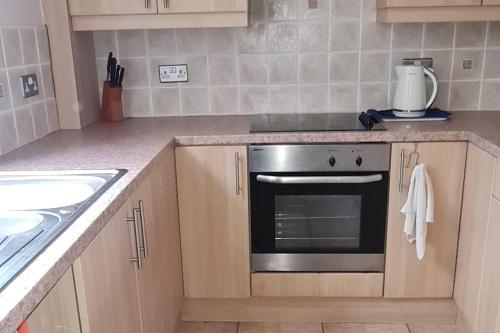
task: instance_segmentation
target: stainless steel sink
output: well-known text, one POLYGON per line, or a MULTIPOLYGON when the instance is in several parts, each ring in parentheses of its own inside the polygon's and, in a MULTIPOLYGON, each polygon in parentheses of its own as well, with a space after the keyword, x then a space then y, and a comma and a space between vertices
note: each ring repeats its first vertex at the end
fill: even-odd
POLYGON ((125 170, 115 170, 69 171, 43 172, 0 172, 0 291, 40 253, 71 224, 99 197, 127 171, 125 170))

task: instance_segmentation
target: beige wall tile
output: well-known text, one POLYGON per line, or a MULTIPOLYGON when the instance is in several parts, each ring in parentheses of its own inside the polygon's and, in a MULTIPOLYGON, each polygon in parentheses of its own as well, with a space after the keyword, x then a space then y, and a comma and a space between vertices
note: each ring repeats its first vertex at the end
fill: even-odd
POLYGON ((117 32, 117 37, 119 57, 121 58, 132 57, 143 57, 147 55, 146 48, 146 38, 144 30, 121 30, 117 32))
POLYGON ((386 83, 361 83, 360 86, 359 96, 360 100, 360 104, 359 109, 365 111, 368 109, 379 109, 383 110, 388 108, 388 93, 387 95, 388 88, 386 83))
POLYGON ((19 29, 15 28, 2 28, 1 31, 3 42, 4 48, 4 52, 6 67, 10 67, 19 66, 23 64, 23 59, 22 55, 21 42, 20 38, 19 29))
POLYGON ((270 70, 270 84, 293 84, 297 82, 297 77, 298 59, 297 55, 293 54, 273 54, 269 56, 270 70))
POLYGON ((236 42, 235 38, 234 29, 228 28, 216 28, 212 29, 207 29, 207 48, 208 54, 232 54, 236 53, 236 42))
POLYGON ((451 78, 452 52, 451 50, 424 50, 423 55, 425 57, 429 57, 433 58, 433 68, 435 71, 435 73, 440 80, 448 80, 451 78))
POLYGON ((359 65, 358 67, 359 59, 359 52, 350 52, 348 53, 330 53, 330 71, 329 82, 339 83, 340 82, 358 82, 359 65))
POLYGON ((51 133, 59 130, 59 123, 57 111, 57 107, 55 99, 50 99, 52 100, 46 100, 45 103, 45 108, 47 115, 47 120, 49 133, 51 133))
POLYGON ((308 54, 300 54, 299 59, 299 83, 324 83, 328 82, 328 70, 324 70, 328 68, 328 53, 312 53, 308 54))
POLYGON ((6 68, 5 67, 4 52, 3 50, 2 35, 0 30, 0 69, 6 68))
POLYGON ((394 50, 409 49, 420 49, 422 45, 423 33, 423 25, 420 23, 411 23, 407 24, 394 24, 393 31, 393 42, 392 46, 394 50))
POLYGON ((222 114, 239 114, 239 104, 238 87, 227 87, 212 87, 210 90, 210 94, 211 107, 210 112, 217 115, 222 114))
POLYGON ((38 139, 46 136, 49 132, 47 120, 47 115, 45 109, 45 102, 39 102, 31 106, 31 110, 33 119, 35 138, 38 139))
POLYGON ((209 76, 209 80, 210 84, 217 85, 233 85, 237 83, 237 70, 236 58, 231 56, 209 56, 208 61, 209 76))
POLYGON ((6 112, 0 112, 0 153, 4 154, 18 147, 19 146, 17 136, 13 114, 10 110, 6 112))
POLYGON ((453 68, 452 79, 455 80, 466 80, 481 79, 483 67, 484 50, 461 50, 457 49, 455 52, 453 68), (473 64, 472 69, 463 69, 463 60, 472 60, 473 64))
POLYGON ((500 80, 498 81, 487 81, 483 83, 481 95, 481 101, 480 105, 482 110, 496 110, 500 111, 500 80))
POLYGON ((24 27, 20 29, 21 42, 22 47, 24 64, 26 65, 30 65, 39 63, 38 56, 38 52, 37 48, 36 39, 35 28, 24 27))
POLYGON ((267 0, 251 0, 250 3, 250 14, 251 22, 255 22, 264 21, 266 18, 266 10, 267 0))
POLYGON ((179 54, 205 54, 207 49, 206 33, 205 29, 176 29, 177 50, 179 54))
POLYGON ((331 23, 331 51, 348 51, 359 50, 360 46, 359 42, 360 34, 360 25, 358 21, 340 21, 331 23))
POLYGON ((123 89, 123 99, 124 117, 150 117, 154 114, 152 114, 150 99, 150 93, 149 89, 123 89))
POLYGON ((248 54, 244 55, 239 55, 239 80, 240 84, 253 84, 258 85, 267 84, 268 79, 267 60, 267 56, 258 54, 248 54))
POLYGON ((367 21, 362 23, 362 37, 361 50, 388 50, 390 45, 391 35, 391 26, 387 24, 380 24, 373 22, 367 21))
MULTIPOLYGON (((140 88, 149 86, 148 67, 148 62, 147 58, 124 58, 120 60, 120 65, 125 68, 126 72, 126 78, 124 75, 123 88, 140 88)), ((156 78, 159 76, 157 68, 156 70, 156 78)))
POLYGON ((456 48, 473 47, 483 47, 485 43, 486 31, 486 22, 457 22, 456 33, 455 46, 456 48))
POLYGON ((115 37, 115 31, 96 31, 93 33, 94 39, 94 43, 95 53, 97 58, 103 58, 108 59, 109 52, 113 52, 114 56, 118 56, 118 55, 115 37))
POLYGON ((362 82, 373 82, 388 81, 389 77, 389 60, 390 60, 388 52, 361 52, 361 62, 360 71, 361 75, 360 80, 362 82))
POLYGON ((500 79, 500 49, 487 49, 486 52, 484 77, 487 79, 500 79))
POLYGON ((324 84, 325 85, 315 85, 299 86, 299 102, 298 111, 301 113, 321 113, 328 112, 328 96, 329 94, 328 85, 324 84))
POLYGON ((175 29, 158 29, 156 30, 147 30, 147 41, 149 56, 155 57, 160 56, 167 56, 174 55, 177 53, 175 29))
POLYGON ((424 29, 424 49, 444 49, 453 47, 454 27, 454 23, 426 23, 424 29))
POLYGON ((243 114, 249 114, 266 113, 268 110, 268 90, 267 86, 241 86, 240 89, 240 112, 243 114))
POLYGON ((478 106, 479 95, 480 85, 480 81, 451 81, 450 104, 450 110, 455 111, 468 111, 477 110, 478 106))
POLYGON ((487 39, 487 47, 500 47, 500 21, 495 21, 493 22, 489 22, 489 29, 487 39))
POLYGON ((268 24, 268 52, 295 52, 297 49, 297 27, 296 23, 290 22, 273 22, 268 24))
POLYGON ((50 58, 50 51, 47 30, 45 26, 41 27, 37 27, 36 30, 37 45, 38 49, 39 61, 43 64, 50 63, 51 59, 50 58))
POLYGON ((14 110, 14 115, 15 119, 19 145, 24 145, 31 142, 35 140, 35 134, 32 115, 30 106, 26 106, 19 109, 14 110))
POLYGON ((183 116, 202 115, 206 115, 210 112, 209 103, 209 99, 208 88, 193 88, 181 88, 181 110, 183 116))
POLYGON ((251 24, 248 28, 240 28, 236 29, 236 38, 238 46, 239 53, 265 53, 267 48, 266 39, 266 34, 267 28, 265 23, 258 22, 260 23, 251 24))
POLYGON ((0 70, 0 85, 2 85, 3 89, 4 97, 0 98, 0 112, 3 111, 10 110, 11 108, 10 92, 9 85, 7 77, 7 73, 6 70, 0 70))
POLYGON ((152 89, 151 92, 152 96, 152 100, 153 116, 181 116, 180 101, 180 95, 179 88, 160 88, 158 89, 152 89))
POLYGON ((280 20, 292 20, 297 19, 298 11, 298 5, 297 0, 268 0, 268 4, 267 8, 268 18, 271 21, 280 20))
POLYGON ((24 67, 16 67, 18 68, 8 69, 8 75, 10 88, 11 92, 13 107, 17 108, 28 104, 28 99, 23 98, 20 80, 21 75, 28 73, 24 67))
MULTIPOLYGON (((43 89, 45 98, 53 98, 55 97, 54 86, 53 76, 52 72, 52 68, 50 64, 44 64, 46 65, 41 65, 41 78, 39 78, 39 83, 40 81, 43 85, 43 89)), ((104 68, 101 72, 105 72, 104 68)))
POLYGON ((299 48, 300 52, 327 52, 329 49, 329 21, 301 21, 299 24, 299 48))
POLYGON ((358 88, 357 84, 335 84, 330 86, 330 112, 357 112, 358 110, 357 106, 358 98, 358 88))
POLYGON ((359 19, 361 15, 361 0, 331 0, 331 15, 334 20, 346 20, 359 19))
POLYGON ((297 86, 271 86, 269 93, 269 113, 295 113, 297 110, 297 99, 298 95, 297 86))

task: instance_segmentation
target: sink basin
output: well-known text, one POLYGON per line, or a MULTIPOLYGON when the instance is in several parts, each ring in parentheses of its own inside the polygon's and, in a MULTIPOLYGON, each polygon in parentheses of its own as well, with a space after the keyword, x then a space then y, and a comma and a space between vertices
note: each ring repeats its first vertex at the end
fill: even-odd
POLYGON ((74 171, 35 172, 0 172, 0 292, 33 260, 82 214, 111 186, 128 171, 124 170, 94 170, 88 171, 76 170, 74 171))
POLYGON ((21 173, 14 174, 10 173, 0 173, 0 210, 32 210, 51 209, 75 205, 83 202, 87 200, 103 186, 109 178, 118 172, 113 170, 98 174, 97 171, 89 171, 71 174, 69 172, 55 173, 46 172, 25 174, 21 173))
POLYGON ((43 216, 37 213, 31 212, 5 211, 0 211, 0 238, 17 234, 23 233, 33 229, 39 225, 40 225, 44 218, 43 216))

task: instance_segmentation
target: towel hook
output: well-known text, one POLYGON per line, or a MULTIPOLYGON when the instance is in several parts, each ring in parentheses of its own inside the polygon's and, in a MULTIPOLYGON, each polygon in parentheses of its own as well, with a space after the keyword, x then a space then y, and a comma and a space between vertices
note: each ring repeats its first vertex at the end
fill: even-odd
POLYGON ((412 164, 412 157, 415 156, 415 166, 419 164, 419 158, 418 145, 419 144, 415 143, 414 151, 412 151, 409 155, 408 161, 406 162, 404 166, 405 168, 409 168, 412 164))

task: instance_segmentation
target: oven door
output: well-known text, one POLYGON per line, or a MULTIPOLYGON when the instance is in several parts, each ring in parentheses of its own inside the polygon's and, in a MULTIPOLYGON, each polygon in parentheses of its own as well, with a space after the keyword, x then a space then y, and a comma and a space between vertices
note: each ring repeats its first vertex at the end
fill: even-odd
POLYGON ((388 172, 366 172, 346 173, 332 172, 330 173, 251 173, 252 267, 254 271, 383 271, 388 189, 388 172))

